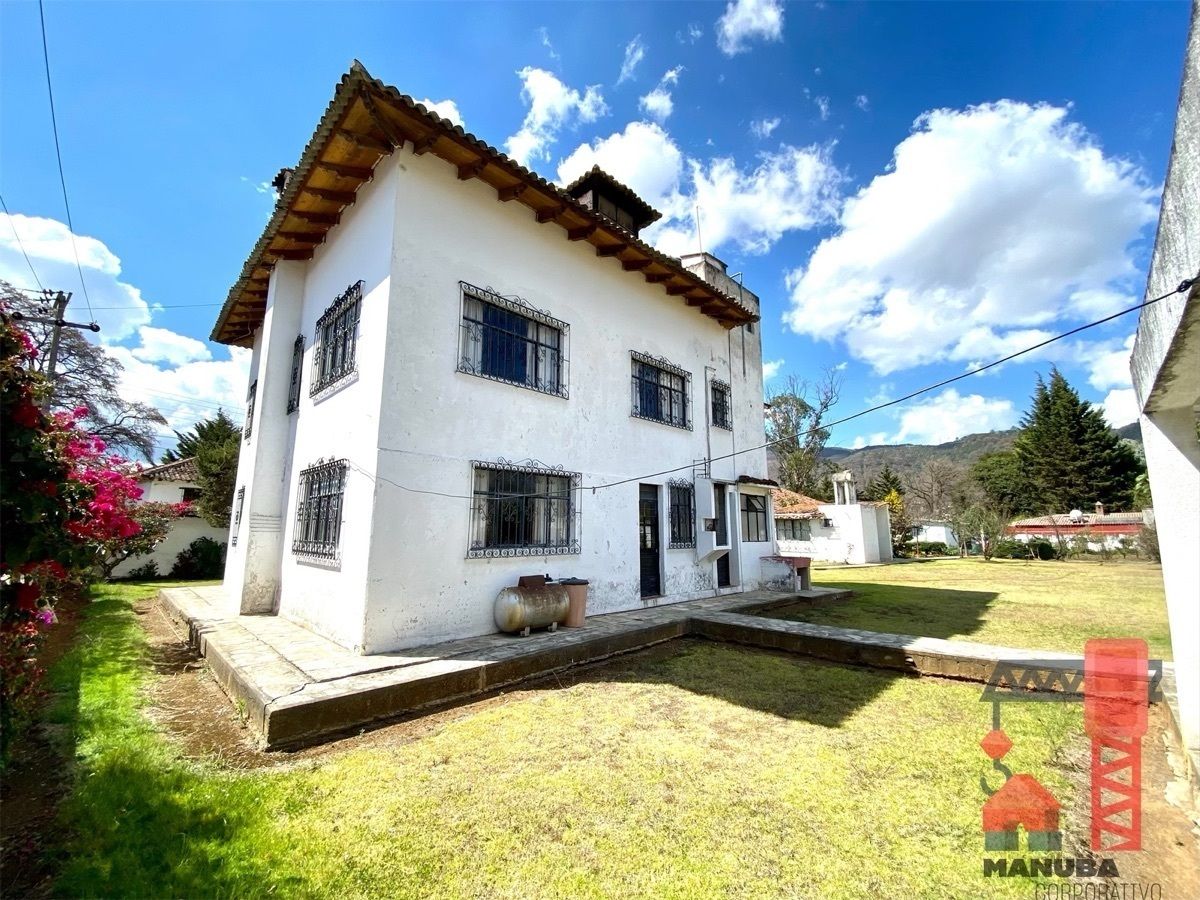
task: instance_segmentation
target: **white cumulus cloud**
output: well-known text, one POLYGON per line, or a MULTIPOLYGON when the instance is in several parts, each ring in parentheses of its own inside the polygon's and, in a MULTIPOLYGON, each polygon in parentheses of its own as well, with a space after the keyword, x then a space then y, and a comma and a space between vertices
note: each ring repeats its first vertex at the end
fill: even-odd
POLYGON ((763 378, 764 382, 772 379, 777 375, 784 365, 786 360, 782 358, 776 360, 764 361, 763 366, 763 378))
POLYGON ((918 118, 913 133, 895 148, 893 164, 843 205, 838 232, 820 243, 804 266, 788 273, 792 307, 784 318, 795 332, 826 340, 843 339, 853 355, 885 373, 943 360, 972 361, 1045 333, 1049 324, 1063 320, 1079 321, 1119 303, 1137 275, 1130 248, 1155 216, 1157 192, 1136 165, 1104 154, 1084 128, 1068 121, 1068 109, 1005 100, 961 110, 937 109, 918 118))
POLYGON ((967 434, 1007 429, 1015 426, 1021 416, 1010 400, 984 397, 978 394, 961 395, 952 387, 930 399, 908 405, 899 416, 899 429, 885 442, 898 443, 939 444, 955 440, 967 434))
POLYGON ((749 49, 748 45, 752 40, 777 41, 782 40, 783 20, 783 8, 781 0, 733 0, 726 7, 716 26, 718 48, 727 56, 733 56, 749 49))
POLYGON ((507 154, 526 167, 539 159, 549 159, 549 147, 556 139, 561 129, 576 122, 592 122, 609 111, 598 86, 590 86, 582 93, 563 84, 554 74, 540 68, 526 67, 517 72, 522 82, 521 96, 529 106, 521 128, 506 141, 507 154))
POLYGON ((449 99, 440 101, 435 101, 427 99, 416 101, 430 110, 443 118, 450 120, 454 124, 465 128, 465 123, 461 114, 455 101, 449 99))
POLYGON ((787 231, 810 228, 835 218, 842 176, 832 162, 830 148, 781 146, 777 152, 760 154, 751 168, 740 167, 732 157, 717 157, 704 161, 686 157, 668 133, 658 123, 632 122, 623 131, 578 147, 558 166, 559 181, 568 182, 596 164, 627 184, 663 214, 663 218, 643 233, 644 238, 668 254, 678 255, 696 250, 695 209, 699 206, 704 247, 713 250, 731 243, 746 253, 765 253, 787 231))
POLYGON ((213 356, 204 342, 169 330, 150 326, 143 326, 139 329, 140 345, 131 351, 133 356, 141 361, 150 363, 161 362, 176 366, 196 361, 210 360, 213 356))
POLYGON ((777 117, 772 118, 766 118, 752 121, 750 127, 752 134, 760 139, 768 139, 781 123, 781 118, 777 117))
MULTIPOLYGON (((54 219, 16 214, 10 216, 0 213, 0 279, 20 288, 38 288, 21 253, 22 246, 30 258, 42 286, 51 290, 61 290, 73 293, 69 308, 68 319, 85 322, 90 316, 77 269, 70 231, 65 224, 54 219)), ((84 279, 97 323, 101 326, 100 340, 106 342, 120 341, 135 333, 138 327, 150 322, 150 306, 136 287, 121 280, 121 261, 101 240, 85 235, 75 235, 75 242, 84 279)))
POLYGON ((664 73, 657 86, 639 99, 639 108, 649 116, 661 122, 666 120, 673 111, 673 102, 670 87, 678 83, 679 77, 683 70, 683 66, 677 66, 664 73))
POLYGON ((617 83, 618 85, 634 77, 636 69, 645 57, 645 47, 639 34, 632 39, 625 47, 624 55, 617 83))
POLYGON ((860 94, 855 98, 855 104, 857 108, 863 111, 869 111, 869 99, 866 95, 860 94))

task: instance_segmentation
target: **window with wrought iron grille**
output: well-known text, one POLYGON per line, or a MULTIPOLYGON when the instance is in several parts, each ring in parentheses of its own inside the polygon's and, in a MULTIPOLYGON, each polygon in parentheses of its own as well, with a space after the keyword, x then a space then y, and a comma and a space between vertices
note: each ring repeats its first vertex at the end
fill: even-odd
POLYGON ((692 429, 689 408, 690 374, 685 370, 663 359, 632 352, 632 416, 659 422, 676 427, 692 429))
POLYGON ((305 344, 304 336, 300 335, 296 339, 293 346, 293 354, 291 366, 290 381, 287 408, 289 414, 298 410, 301 394, 302 367, 305 344))
POLYGON ((473 462, 473 499, 470 544, 467 557, 483 557, 574 554, 580 552, 575 498, 581 475, 535 465, 515 465, 503 461, 499 463, 473 462))
POLYGON ((231 539, 231 545, 236 546, 238 542, 239 527, 242 516, 245 492, 244 486, 237 490, 234 510, 233 533, 231 539))
POLYGON ((742 542, 764 542, 769 539, 767 523, 767 498, 761 495, 749 494, 742 494, 742 542))
POLYGON ((255 409, 257 385, 257 380, 251 384, 248 392, 244 426, 244 439, 249 439, 252 433, 253 419, 255 409))
POLYGON ((711 383, 711 413, 714 426, 731 430, 731 392, 730 387, 727 383, 714 379, 711 383))
POLYGON ((361 306, 363 281, 359 281, 352 285, 325 311, 317 322, 315 331, 310 396, 318 393, 356 372, 356 345, 361 306))
POLYGON ((775 519, 776 537, 781 540, 807 541, 811 540, 811 527, 809 519, 775 519))
POLYGON ((292 549, 298 555, 332 559, 337 557, 342 519, 342 509, 348 463, 344 459, 319 463, 302 471, 299 476, 297 514, 292 549))
POLYGON ((568 324, 531 307, 518 299, 501 296, 490 290, 460 282, 463 297, 458 371, 564 397, 568 396, 567 364, 568 324))
POLYGON ((695 531, 695 514, 694 485, 690 482, 679 480, 673 480, 668 483, 670 536, 669 549, 691 548, 696 546, 695 531))

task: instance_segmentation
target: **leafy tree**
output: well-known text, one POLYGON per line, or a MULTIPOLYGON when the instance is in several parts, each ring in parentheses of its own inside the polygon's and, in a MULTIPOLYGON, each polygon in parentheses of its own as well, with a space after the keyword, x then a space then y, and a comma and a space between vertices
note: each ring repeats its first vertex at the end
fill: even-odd
POLYGON ((1035 511, 1030 485, 1019 456, 1013 449, 985 454, 980 457, 971 468, 970 475, 982 490, 988 502, 995 507, 1008 510, 1017 515, 1035 511))
POLYGON ((945 460, 931 459, 926 462, 918 473, 910 480, 905 496, 909 514, 917 518, 945 520, 950 514, 955 495, 967 474, 962 468, 945 460))
POLYGON ((105 580, 110 579, 115 568, 130 557, 148 555, 166 538, 173 522, 187 510, 188 504, 175 504, 159 502, 133 503, 129 508, 130 518, 140 529, 133 535, 110 535, 94 542, 98 570, 105 580))
POLYGON ((1133 510, 1140 510, 1151 508, 1153 504, 1149 482, 1148 473, 1143 471, 1135 479, 1133 491, 1133 510))
POLYGON ((839 400, 843 379, 839 372, 830 368, 813 384, 790 377, 784 390, 768 397, 766 413, 766 429, 780 464, 780 480, 784 487, 813 497, 821 492, 824 481, 832 470, 832 464, 820 457, 830 435, 829 429, 822 426, 830 410, 839 400))
POLYGON ((888 494, 893 491, 903 495, 905 491, 903 483, 899 475, 886 463, 873 480, 868 484, 864 493, 866 499, 879 502, 884 501, 888 494))
POLYGON ((967 534, 978 541, 984 560, 991 560, 1002 538, 1008 517, 998 509, 986 504, 975 504, 962 512, 962 524, 963 532, 959 537, 961 543, 967 534))
POLYGON ((239 431, 238 436, 228 438, 218 443, 206 443, 199 446, 195 455, 202 494, 196 504, 196 510, 210 524, 216 527, 225 527, 229 525, 236 482, 241 440, 239 431))
POLYGON ((1108 426, 1100 410, 1082 399, 1055 367, 1048 383, 1039 376, 1031 408, 1022 420, 1022 431, 1015 444, 1015 451, 1037 506, 1054 511, 1086 508, 1097 500, 1114 509, 1129 508, 1135 480, 1142 467, 1134 453, 1108 426))
MULTIPOLYGON (((78 329, 62 328, 60 332, 55 378, 50 387, 50 410, 55 411, 85 410, 86 414, 77 420, 80 427, 105 443, 109 450, 152 460, 158 428, 166 424, 166 420, 156 408, 146 403, 125 400, 120 394, 120 382, 123 366, 99 345, 91 342, 78 329)), ((28 336, 36 353, 30 363, 32 370, 45 375, 48 364, 52 325, 23 320, 22 329, 28 336)), ((45 316, 49 311, 38 301, 32 300, 5 282, 0 281, 0 301, 10 309, 26 316, 45 316)))
POLYGON ((160 459, 161 463, 168 463, 197 456, 201 447, 207 445, 222 444, 231 439, 241 441, 242 429, 220 408, 214 417, 197 423, 192 431, 184 433, 175 430, 177 440, 176 447, 165 451, 160 459))
POLYGON ((905 503, 904 498, 899 491, 892 490, 882 499, 889 507, 890 526, 893 554, 898 556, 906 551, 910 532, 911 524, 905 510, 905 503))

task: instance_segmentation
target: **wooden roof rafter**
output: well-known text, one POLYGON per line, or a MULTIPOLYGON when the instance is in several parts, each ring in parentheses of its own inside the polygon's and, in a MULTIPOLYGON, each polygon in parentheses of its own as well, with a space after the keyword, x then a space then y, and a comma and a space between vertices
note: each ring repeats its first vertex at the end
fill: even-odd
POLYGON ((311 257, 330 229, 340 223, 341 211, 355 201, 358 188, 371 178, 380 159, 409 143, 414 154, 432 152, 455 167, 461 180, 480 179, 494 189, 500 202, 519 202, 530 209, 539 223, 557 225, 568 240, 591 242, 597 256, 617 258, 623 270, 642 276, 646 284, 661 284, 668 295, 703 300, 696 308, 728 328, 758 320, 755 311, 682 267, 679 260, 661 253, 626 230, 456 125, 430 111, 396 89, 373 79, 357 61, 340 81, 332 99, 290 178, 284 185, 275 210, 223 306, 212 334, 213 340, 244 345, 249 334, 241 330, 242 312, 249 312, 248 321, 263 314, 255 308, 276 261, 311 257))

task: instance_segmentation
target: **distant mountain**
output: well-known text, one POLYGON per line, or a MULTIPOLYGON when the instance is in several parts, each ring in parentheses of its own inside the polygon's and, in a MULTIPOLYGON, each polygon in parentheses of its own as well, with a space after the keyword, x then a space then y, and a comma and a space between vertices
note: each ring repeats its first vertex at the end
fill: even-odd
MULTIPOLYGON (((983 454, 1011 449, 1020 429, 970 434, 951 442, 935 445, 908 444, 876 445, 855 449, 840 447, 826 447, 822 457, 829 460, 840 470, 852 471, 859 488, 865 487, 879 472, 886 463, 905 480, 912 479, 930 459, 940 459, 967 469, 983 454)), ((1115 431, 1116 435, 1140 445, 1141 439, 1140 426, 1136 422, 1115 431)), ((769 458, 769 471, 773 477, 777 477, 778 469, 774 459, 769 458)))

